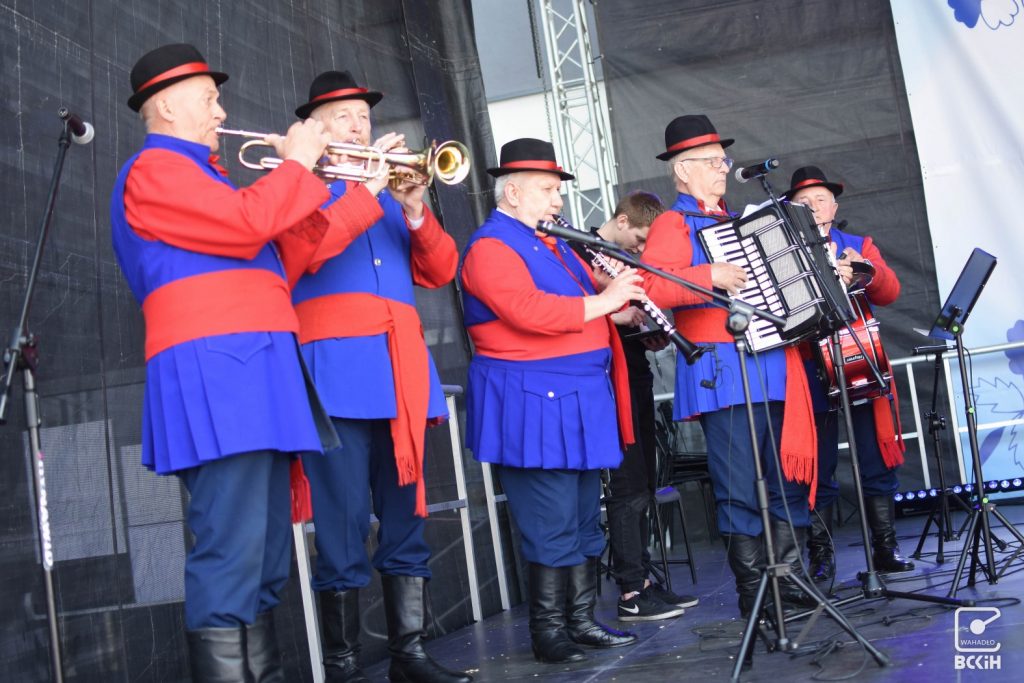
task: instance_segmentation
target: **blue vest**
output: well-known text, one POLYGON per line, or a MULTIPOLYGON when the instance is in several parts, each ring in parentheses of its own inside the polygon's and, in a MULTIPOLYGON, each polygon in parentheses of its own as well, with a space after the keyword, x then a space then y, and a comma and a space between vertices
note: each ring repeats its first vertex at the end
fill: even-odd
MULTIPOLYGON (((621 461, 616 405, 609 375, 611 351, 607 348, 572 355, 526 361, 512 361, 475 354, 470 363, 467 386, 467 445, 479 461, 512 467, 583 470, 618 467, 621 461)), ((569 247, 559 239, 556 244, 565 264, 524 223, 496 210, 470 239, 462 259, 480 238, 496 238, 511 248, 525 263, 538 290, 572 297, 595 293, 588 272, 569 247)), ((498 319, 483 302, 463 290, 466 327, 498 319)))
MULTIPOLYGON (((142 464, 160 473, 169 473, 244 452, 271 449, 285 452, 320 451, 321 447, 300 363, 294 334, 281 332, 254 332, 211 336, 178 344, 153 356, 146 364, 146 382, 143 409, 142 464)), ((228 269, 264 268, 284 277, 283 269, 272 244, 265 245, 254 259, 248 260, 202 254, 140 237, 130 226, 125 215, 124 194, 126 179, 139 154, 124 164, 113 189, 111 201, 112 240, 115 254, 131 289, 140 305, 157 287, 188 276, 228 269)), ((177 153, 195 162, 214 181, 234 186, 209 163, 209 147, 168 136, 149 134, 142 150, 161 149, 177 153)))
MULTIPOLYGON (((325 295, 344 293, 365 293, 415 306, 414 286, 411 269, 411 240, 401 205, 384 190, 377 196, 385 215, 350 243, 342 252, 325 262, 316 274, 305 274, 293 290, 294 304, 325 295)), ((326 410, 331 416, 352 419, 391 419, 397 415, 393 370, 385 334, 327 339, 303 344, 302 351, 326 410)), ((430 393, 427 417, 448 416, 445 399, 434 361, 428 350, 430 393)), ((325 208, 345 194, 346 182, 335 182, 330 187, 332 196, 325 208)))
MULTIPOLYGON (((707 352, 692 365, 688 365, 677 350, 676 359, 675 398, 673 409, 674 420, 680 420, 744 403, 739 361, 734 343, 712 343, 714 352, 707 352), (704 379, 714 384, 713 389, 700 386, 704 379)), ((768 400, 785 400, 785 352, 780 348, 754 355, 748 354, 747 365, 753 402, 763 401, 767 391, 768 400)), ((711 263, 698 237, 699 231, 717 223, 717 219, 684 215, 684 220, 690 227, 693 266, 711 263)), ((676 211, 700 212, 696 198, 681 192, 670 210, 676 211)), ((712 304, 702 303, 673 309, 677 311, 693 311, 696 315, 700 309, 712 308, 712 304)), ((695 338, 693 342, 704 342, 695 338)))
MULTIPOLYGON (((461 258, 457 276, 461 283, 462 260, 478 239, 485 238, 498 239, 515 251, 528 267, 531 277, 538 289, 549 293, 567 296, 581 296, 581 288, 590 296, 596 293, 591 282, 589 274, 574 253, 563 240, 556 238, 556 248, 561 256, 561 261, 531 228, 495 208, 484 223, 471 237, 461 258), (566 270, 567 265, 571 272, 566 270)), ((483 302, 463 289, 462 294, 464 313, 464 324, 468 327, 498 318, 483 302)))

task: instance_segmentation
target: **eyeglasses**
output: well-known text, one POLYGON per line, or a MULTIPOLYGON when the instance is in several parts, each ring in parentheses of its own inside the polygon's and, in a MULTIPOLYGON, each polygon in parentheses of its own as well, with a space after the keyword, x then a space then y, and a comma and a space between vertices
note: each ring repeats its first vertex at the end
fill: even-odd
POLYGON ((687 158, 679 160, 679 163, 687 161, 705 161, 713 169, 720 169, 724 163, 727 170, 731 169, 734 163, 733 159, 726 157, 704 157, 700 158, 687 158))
POLYGON ((809 197, 801 198, 799 201, 795 202, 809 207, 814 206, 829 206, 836 203, 834 199, 830 197, 820 196, 816 197, 809 197))

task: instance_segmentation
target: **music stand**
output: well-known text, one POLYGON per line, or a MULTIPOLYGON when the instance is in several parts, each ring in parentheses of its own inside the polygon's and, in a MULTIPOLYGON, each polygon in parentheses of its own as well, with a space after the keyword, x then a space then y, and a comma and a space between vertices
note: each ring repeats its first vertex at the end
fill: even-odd
POLYGON ((967 532, 949 593, 949 597, 956 596, 968 555, 973 558, 967 586, 975 585, 976 569, 980 566, 990 584, 997 583, 999 576, 1008 569, 1009 562, 998 575, 995 569, 995 559, 989 515, 994 515, 1023 546, 1024 537, 985 495, 984 479, 977 435, 977 425, 972 390, 966 363, 966 356, 962 337, 965 323, 995 267, 997 258, 976 247, 972 253, 938 315, 929 336, 955 341, 961 377, 974 478, 973 504, 967 532), (981 565, 979 545, 985 549, 985 564, 981 565))

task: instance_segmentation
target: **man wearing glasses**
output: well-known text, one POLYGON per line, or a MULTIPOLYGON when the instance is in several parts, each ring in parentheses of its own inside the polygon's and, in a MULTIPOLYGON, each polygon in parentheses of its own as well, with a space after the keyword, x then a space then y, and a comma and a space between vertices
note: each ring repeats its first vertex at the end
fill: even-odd
MULTIPOLYGON (((741 615, 751 611, 765 561, 763 527, 756 498, 754 461, 746 417, 738 356, 730 333, 726 329, 727 312, 698 299, 676 284, 648 273, 644 275, 644 289, 657 306, 674 309, 675 325, 684 337, 714 349, 689 366, 677 354, 674 420, 699 418, 707 443, 709 469, 717 504, 717 521, 727 546, 729 565, 735 575, 741 615)), ((678 193, 675 204, 653 222, 642 260, 707 288, 713 287, 735 296, 748 278, 742 267, 725 263, 711 263, 696 234, 702 229, 729 218, 723 198, 726 192, 727 176, 733 163, 723 151, 735 141, 722 138, 705 115, 688 115, 675 118, 665 129, 665 151, 656 157, 666 162, 678 193)), ((808 484, 812 483, 816 456, 812 411, 803 366, 796 347, 766 351, 747 359, 754 410, 754 423, 767 481, 772 529, 779 560, 799 568, 800 549, 808 522, 808 484), (783 470, 801 479, 793 482, 779 475, 775 451, 780 455, 783 470)), ((782 583, 783 599, 800 604, 814 604, 791 584, 782 583)))
MULTIPOLYGON (((851 414, 869 525, 871 529, 874 565, 880 572, 902 572, 914 570, 915 564, 900 554, 894 524, 895 513, 893 495, 899 488, 895 469, 903 463, 905 447, 894 424, 893 409, 898 412, 894 393, 892 402, 887 395, 852 407, 851 414)), ((886 264, 872 238, 847 233, 833 226, 838 206, 836 199, 843 191, 843 185, 829 181, 817 166, 806 166, 796 170, 784 198, 809 207, 823 235, 828 237, 835 249, 838 272, 848 287, 863 287, 869 304, 884 306, 893 303, 899 295, 900 283, 894 271, 886 264), (855 283, 851 263, 868 263, 875 273, 869 280, 855 283)), ((809 573, 815 581, 828 581, 835 575, 835 556, 831 535, 832 505, 839 496, 839 483, 834 477, 838 461, 838 413, 829 409, 825 388, 818 376, 816 360, 807 360, 807 371, 815 412, 819 455, 818 494, 808 540, 810 555, 809 573)))

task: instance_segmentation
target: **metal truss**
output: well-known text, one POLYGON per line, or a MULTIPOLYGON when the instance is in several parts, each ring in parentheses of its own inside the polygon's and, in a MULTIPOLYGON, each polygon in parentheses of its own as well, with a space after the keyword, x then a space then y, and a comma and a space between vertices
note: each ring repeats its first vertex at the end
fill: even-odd
POLYGON ((605 103, 595 72, 585 0, 537 0, 546 49, 547 72, 554 101, 555 126, 553 132, 559 151, 559 159, 578 179, 567 184, 567 211, 578 228, 600 225, 609 217, 615 206, 616 170, 605 103))

